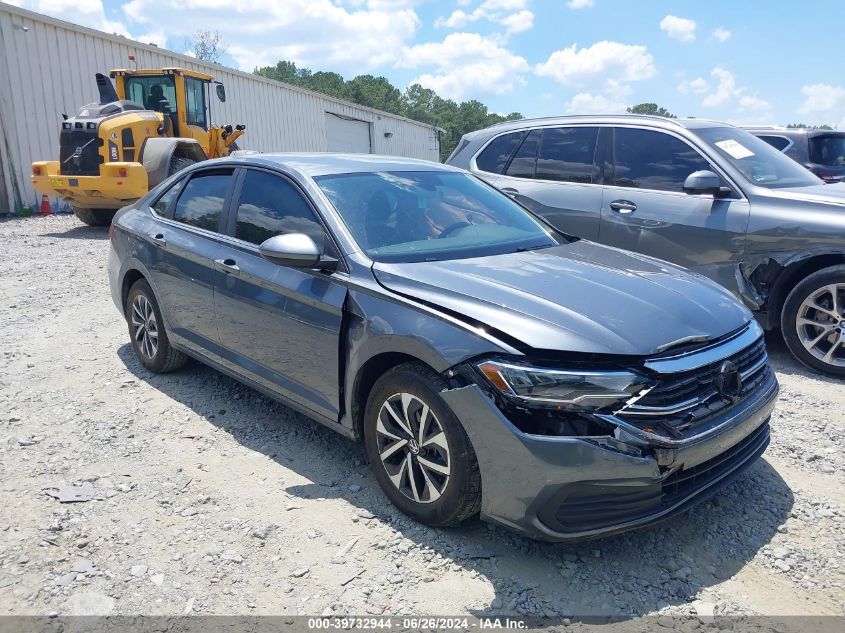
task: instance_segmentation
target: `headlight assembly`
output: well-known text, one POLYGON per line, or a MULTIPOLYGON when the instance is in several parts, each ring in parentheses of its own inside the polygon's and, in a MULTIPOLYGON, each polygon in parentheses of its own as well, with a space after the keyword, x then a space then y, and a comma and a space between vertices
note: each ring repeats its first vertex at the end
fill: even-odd
POLYGON ((549 406, 560 410, 590 412, 607 408, 620 407, 631 398, 638 395, 649 386, 648 378, 626 371, 599 371, 559 370, 493 361, 484 361, 477 365, 478 369, 497 390, 507 397, 522 401, 527 406, 549 406))

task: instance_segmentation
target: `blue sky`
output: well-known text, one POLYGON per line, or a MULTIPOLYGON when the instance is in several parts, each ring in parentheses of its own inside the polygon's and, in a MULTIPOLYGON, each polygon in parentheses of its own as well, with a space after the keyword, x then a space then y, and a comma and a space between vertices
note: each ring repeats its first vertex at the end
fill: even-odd
POLYGON ((286 58, 313 69, 336 70, 348 78, 361 73, 384 75, 400 88, 416 80, 448 98, 481 100, 496 112, 519 111, 528 116, 622 111, 630 104, 653 100, 675 113, 745 123, 828 123, 845 129, 845 76, 835 70, 840 56, 836 51, 845 19, 845 2, 815 0, 752 2, 713 0, 707 2, 608 0, 244 0, 10 0, 15 4, 94 28, 122 34, 184 53, 186 39, 198 29, 219 30, 229 46, 225 64, 247 70, 286 58))

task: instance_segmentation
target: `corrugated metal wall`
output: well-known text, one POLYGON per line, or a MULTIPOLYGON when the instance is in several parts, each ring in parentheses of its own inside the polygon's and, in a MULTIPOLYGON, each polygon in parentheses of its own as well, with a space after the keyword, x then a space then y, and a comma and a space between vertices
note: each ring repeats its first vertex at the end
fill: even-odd
POLYGON ((61 113, 73 114, 83 105, 99 99, 93 73, 130 66, 129 55, 135 55, 137 67, 184 67, 208 73, 226 85, 227 103, 211 98, 211 122, 215 124, 246 124, 248 134, 237 142, 242 148, 263 151, 326 151, 326 112, 371 123, 373 153, 439 160, 439 140, 433 127, 220 66, 199 63, 192 58, 89 29, 0 3, 0 215, 27 205, 37 206, 37 197, 30 184, 30 165, 35 160, 57 159, 61 113))

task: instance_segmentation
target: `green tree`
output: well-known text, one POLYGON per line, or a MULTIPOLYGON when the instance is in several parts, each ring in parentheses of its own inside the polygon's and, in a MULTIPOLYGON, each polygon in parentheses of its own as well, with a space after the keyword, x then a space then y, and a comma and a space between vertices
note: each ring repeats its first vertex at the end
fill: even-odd
POLYGON ((664 108, 654 103, 649 102, 645 103, 641 103, 627 108, 627 113, 660 116, 668 118, 677 118, 676 116, 664 108))
POLYGON ((384 77, 376 77, 372 75, 359 75, 346 83, 344 91, 345 98, 358 104, 378 109, 395 114, 404 114, 404 103, 402 99, 402 93, 384 77))
POLYGON ((814 125, 809 125, 802 123, 789 123, 786 127, 791 129, 794 128, 808 129, 831 130, 836 129, 830 125, 824 124, 816 126, 814 125))

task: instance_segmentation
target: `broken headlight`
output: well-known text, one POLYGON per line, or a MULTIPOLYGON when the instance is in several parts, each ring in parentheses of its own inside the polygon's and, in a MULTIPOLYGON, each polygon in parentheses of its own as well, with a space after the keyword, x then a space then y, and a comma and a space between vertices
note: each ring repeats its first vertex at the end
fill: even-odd
POLYGON ((603 371, 559 370, 489 360, 478 364, 477 368, 494 387, 505 396, 523 402, 525 406, 546 406, 565 411, 590 412, 611 408, 617 408, 649 386, 648 378, 627 371, 603 371))

